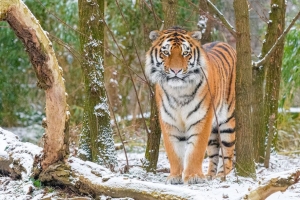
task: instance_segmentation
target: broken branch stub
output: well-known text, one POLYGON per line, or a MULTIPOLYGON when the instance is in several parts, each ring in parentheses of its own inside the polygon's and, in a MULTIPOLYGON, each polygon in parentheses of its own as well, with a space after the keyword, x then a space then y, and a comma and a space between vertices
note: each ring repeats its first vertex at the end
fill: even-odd
POLYGON ((69 117, 68 106, 66 102, 66 96, 65 87, 62 75, 62 70, 59 66, 53 49, 52 44, 36 18, 33 15, 24 3, 20 0, 0 0, 0 20, 4 20, 8 22, 10 26, 17 36, 23 43, 29 56, 37 77, 39 87, 45 90, 46 102, 46 121, 44 124, 45 131, 43 157, 41 163, 42 169, 44 170, 50 165, 59 161, 63 161, 69 153, 68 134, 68 121, 69 117))

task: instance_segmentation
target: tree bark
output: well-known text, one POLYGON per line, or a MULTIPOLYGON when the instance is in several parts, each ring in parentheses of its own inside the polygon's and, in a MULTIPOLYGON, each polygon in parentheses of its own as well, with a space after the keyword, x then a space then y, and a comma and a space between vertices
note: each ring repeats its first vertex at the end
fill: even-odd
POLYGON ((159 150, 161 135, 161 131, 159 122, 158 111, 155 99, 155 94, 151 91, 150 90, 151 100, 150 99, 151 106, 150 123, 149 132, 147 135, 147 144, 145 153, 145 157, 146 161, 143 164, 147 172, 156 172, 157 165, 159 154, 159 150))
POLYGON ((164 19, 164 29, 167 29, 178 24, 175 23, 177 23, 176 18, 177 20, 177 12, 178 0, 162 0, 163 13, 164 19))
MULTIPOLYGON (((278 106, 281 72, 282 60, 284 48, 284 41, 277 46, 277 50, 273 54, 269 60, 264 66, 266 79, 265 83, 264 104, 264 111, 265 133, 269 136, 264 138, 268 138, 267 145, 266 153, 264 163, 264 165, 267 169, 269 166, 269 161, 270 157, 271 145, 273 138, 277 133, 278 106)), ((267 31, 266 40, 262 48, 262 57, 268 52, 279 37, 283 32, 285 28, 285 13, 286 7, 285 0, 271 0, 271 11, 269 19, 267 31)))
POLYGON ((84 76, 85 89, 86 95, 84 115, 84 121, 80 141, 80 148, 79 153, 80 157, 104 165, 113 170, 117 164, 113 138, 113 134, 110 122, 110 115, 107 100, 107 96, 104 84, 104 69, 103 64, 104 42, 104 1, 100 0, 93 0, 89 1, 81 0, 77 2, 79 3, 80 32, 82 33, 80 36, 81 50, 83 57, 82 64, 82 69, 84 76))
POLYGON ((63 161, 69 154, 69 140, 68 125, 69 115, 68 106, 66 102, 66 94, 65 87, 62 75, 62 68, 59 66, 53 50, 52 45, 45 32, 42 28, 39 23, 24 3, 19 0, 0 0, 0 20, 4 20, 8 22, 10 26, 17 36, 23 43, 29 56, 38 80, 37 85, 41 88, 45 90, 46 102, 46 120, 44 120, 43 125, 45 129, 43 157, 41 163, 42 170, 44 170, 50 165, 59 161, 63 161))
POLYGON ((248 5, 247 0, 235 0, 234 5, 236 24, 236 30, 237 34, 236 41, 237 58, 236 83, 236 108, 235 112, 236 120, 236 134, 237 132, 236 141, 236 167, 238 175, 248 177, 255 177, 255 168, 253 150, 252 121, 251 105, 252 101, 252 74, 250 36, 249 20, 248 5))
MULTIPOLYGON (((271 58, 264 62, 263 66, 258 66, 253 69, 254 77, 253 83, 255 90, 254 94, 255 96, 255 100, 253 109, 255 118, 253 126, 255 138, 254 142, 255 152, 255 158, 257 162, 264 163, 265 167, 268 167, 271 146, 273 137, 276 133, 278 110, 278 103, 280 83, 281 73, 281 68, 284 44, 284 39, 276 47, 276 51, 271 56, 271 58), (267 140, 267 146, 265 145, 267 140)), ((272 0, 270 5, 271 9, 267 30, 267 33, 262 48, 261 58, 264 58, 269 52, 283 32, 285 24, 285 9, 286 5, 284 0, 272 0)))

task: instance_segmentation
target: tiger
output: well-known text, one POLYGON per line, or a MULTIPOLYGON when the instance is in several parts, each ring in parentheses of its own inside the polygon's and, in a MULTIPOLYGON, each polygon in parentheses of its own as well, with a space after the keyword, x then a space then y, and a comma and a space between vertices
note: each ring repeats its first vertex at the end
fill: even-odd
POLYGON ((228 44, 223 42, 214 42, 206 44, 202 46, 200 40, 202 35, 200 31, 188 31, 180 27, 173 27, 168 29, 159 31, 151 31, 149 37, 152 41, 152 45, 146 54, 145 69, 145 73, 148 80, 154 85, 155 95, 155 99, 157 106, 161 130, 165 149, 170 165, 170 174, 167 178, 167 184, 195 184, 204 182, 228 174, 233 168, 235 141, 235 119, 234 115, 235 105, 235 84, 236 54, 235 49, 228 44), (202 169, 202 163, 205 157, 206 153, 209 160, 208 173, 204 175, 202 169))

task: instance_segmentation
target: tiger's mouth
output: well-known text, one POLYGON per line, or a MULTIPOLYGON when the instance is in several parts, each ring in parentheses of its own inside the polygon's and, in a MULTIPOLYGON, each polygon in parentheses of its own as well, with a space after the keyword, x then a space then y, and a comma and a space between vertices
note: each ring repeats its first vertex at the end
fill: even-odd
POLYGON ((175 75, 176 76, 171 77, 167 77, 167 81, 172 80, 182 80, 183 81, 184 80, 183 77, 179 77, 175 75))

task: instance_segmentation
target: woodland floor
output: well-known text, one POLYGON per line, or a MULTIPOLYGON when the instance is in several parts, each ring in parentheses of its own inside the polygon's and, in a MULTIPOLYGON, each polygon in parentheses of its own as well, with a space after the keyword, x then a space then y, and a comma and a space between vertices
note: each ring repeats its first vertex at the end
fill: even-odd
MULTIPOLYGON (((205 195, 206 200, 214 199, 218 200, 225 199, 240 199, 244 194, 257 187, 270 177, 270 176, 275 177, 282 172, 288 171, 299 166, 300 160, 300 155, 285 156, 287 155, 271 154, 270 168, 268 169, 258 165, 256 171, 257 179, 237 177, 234 171, 228 176, 225 182, 218 180, 209 181, 203 184, 189 185, 175 185, 180 195, 181 188, 187 188, 199 191, 199 194, 206 194, 198 197, 202 200, 205 195)), ((94 199, 92 196, 79 194, 68 188, 55 187, 42 185, 38 180, 12 180, 9 176, 0 175, 0 200, 27 200, 32 199, 37 200, 42 199, 46 200, 55 199, 74 199, 79 200, 90 199, 94 199)), ((133 148, 128 154, 130 168, 130 172, 125 174, 118 172, 115 176, 121 176, 125 179, 134 179, 142 181, 146 181, 155 184, 157 183, 164 184, 168 175, 167 168, 168 170, 169 164, 167 158, 163 149, 161 150, 158 165, 159 172, 155 174, 151 173, 147 173, 141 168, 144 155, 142 148, 133 148)), ((300 200, 300 183, 296 184, 291 186, 284 193, 278 192, 273 194, 266 199, 273 200, 277 199, 282 200, 300 200)), ((119 150, 118 156, 120 170, 125 165, 126 161, 123 151, 119 150)), ((25 133, 20 129, 11 131, 13 131, 22 137, 22 135, 32 135, 24 128, 25 133)), ((95 199, 108 200, 109 199, 132 199, 130 198, 113 198, 105 196, 99 196, 95 199)), ((207 160, 204 161, 204 171, 207 171, 207 160)))

